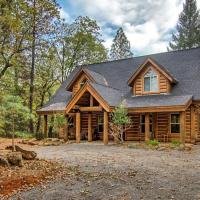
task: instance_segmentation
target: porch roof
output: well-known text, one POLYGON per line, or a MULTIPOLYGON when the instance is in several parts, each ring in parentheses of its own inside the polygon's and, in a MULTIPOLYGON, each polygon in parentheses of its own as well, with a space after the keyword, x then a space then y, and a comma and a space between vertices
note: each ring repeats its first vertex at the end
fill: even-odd
POLYGON ((161 112, 162 110, 162 108, 174 107, 181 108, 179 107, 187 108, 187 106, 189 106, 192 101, 192 96, 190 95, 184 95, 178 96, 166 94, 162 94, 164 95, 154 95, 136 96, 130 96, 124 99, 123 102, 127 108, 139 109, 144 108, 148 108, 152 109, 156 108, 160 109, 161 112))

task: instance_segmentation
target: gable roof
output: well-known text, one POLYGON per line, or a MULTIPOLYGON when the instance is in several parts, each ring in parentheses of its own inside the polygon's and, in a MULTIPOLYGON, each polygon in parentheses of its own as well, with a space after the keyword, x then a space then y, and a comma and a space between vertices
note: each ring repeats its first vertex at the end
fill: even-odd
MULTIPOLYGON (((103 63, 87 65, 78 67, 71 73, 69 77, 61 86, 56 93, 44 107, 45 108, 52 104, 65 102, 67 104, 71 98, 71 92, 66 91, 66 87, 77 77, 77 73, 82 69, 93 79, 91 84, 98 92, 101 96, 109 101, 113 101, 113 105, 118 103, 120 98, 125 97, 131 96, 131 89, 129 85, 128 87, 127 81, 131 76, 137 72, 139 66, 143 64, 150 58, 158 67, 175 81, 178 80, 178 82, 172 86, 171 95, 175 97, 182 96, 192 96, 194 100, 200 100, 200 48, 193 48, 195 49, 168 52, 137 57, 113 61, 103 62, 103 63)), ((158 95, 155 100, 156 102, 160 98, 162 98, 162 95, 158 95)), ((156 98, 149 96, 144 96, 147 100, 151 98, 156 98)), ((150 106, 152 105, 146 104, 150 106)))
POLYGON ((100 74, 97 72, 90 70, 86 68, 81 67, 77 73, 76 73, 72 79, 68 84, 66 87, 67 90, 71 91, 74 83, 75 83, 82 74, 85 74, 90 81, 105 85, 107 85, 107 81, 106 81, 105 77, 104 77, 100 74))
POLYGON ((176 83, 177 82, 175 78, 172 75, 172 74, 161 65, 157 62, 153 60, 153 59, 149 57, 149 58, 146 59, 138 68, 133 74, 128 81, 128 85, 131 86, 132 86, 132 84, 137 77, 140 73, 146 66, 148 64, 150 64, 161 73, 172 83, 176 83))

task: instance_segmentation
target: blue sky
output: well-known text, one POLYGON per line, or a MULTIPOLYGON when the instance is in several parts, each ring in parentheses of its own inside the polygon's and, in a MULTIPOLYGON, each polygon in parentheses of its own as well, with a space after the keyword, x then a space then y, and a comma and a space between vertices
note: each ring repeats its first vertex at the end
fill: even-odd
MULTIPOLYGON (((165 52, 168 44, 168 43, 171 38, 171 33, 176 25, 179 15, 182 9, 182 5, 185 0, 58 0, 58 2, 62 8, 61 9, 61 17, 65 18, 66 22, 71 23, 76 17, 80 16, 88 16, 96 20, 98 24, 101 28, 102 34, 102 38, 105 40, 104 45, 109 49, 112 43, 112 41, 117 29, 121 26, 124 30, 131 44, 131 48, 135 56, 136 55, 143 55, 152 53, 165 52)), ((198 9, 200 7, 200 0, 197 0, 198 9)))

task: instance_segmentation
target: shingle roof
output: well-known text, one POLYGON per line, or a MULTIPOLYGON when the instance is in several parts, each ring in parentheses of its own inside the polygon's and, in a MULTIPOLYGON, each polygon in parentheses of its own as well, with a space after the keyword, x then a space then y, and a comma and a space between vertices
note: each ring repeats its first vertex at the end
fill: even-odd
POLYGON ((92 86, 100 95, 110 106, 117 106, 121 103, 123 99, 123 95, 122 95, 121 91, 114 88, 109 87, 102 85, 94 83, 90 83, 92 86))
MULTIPOLYGON (((172 88, 171 94, 168 98, 171 102, 171 104, 177 104, 192 96, 194 100, 200 100, 200 48, 194 48, 194 49, 169 52, 162 53, 143 56, 113 61, 105 62, 97 64, 93 64, 84 66, 80 66, 84 69, 95 79, 98 84, 93 84, 93 87, 95 87, 105 100, 110 101, 111 105, 116 105, 123 96, 130 97, 131 93, 131 87, 128 86, 127 82, 130 77, 145 60, 149 58, 153 60, 158 63, 162 66, 174 77, 178 80, 178 83, 174 84, 172 88)), ((46 104, 44 108, 52 104, 59 103, 67 103, 71 97, 71 93, 66 91, 66 87, 80 68, 81 67, 77 67, 72 73, 69 78, 65 81, 48 103, 46 104)), ((153 105, 153 102, 159 105, 159 98, 163 105, 165 97, 162 95, 158 95, 157 97, 153 96, 145 96, 140 99, 147 99, 142 102, 149 106, 153 105)), ((135 101, 128 98, 127 100, 131 105, 135 102, 136 106, 140 104, 135 101), (128 101, 133 101, 132 103, 128 101)), ((139 100, 139 97, 134 98, 139 100)), ((167 99, 166 102, 167 105, 167 99)))
POLYGON ((192 98, 192 96, 190 95, 175 96, 173 95, 146 95, 144 96, 132 96, 125 99, 123 101, 125 104, 127 108, 135 108, 154 107, 160 107, 177 106, 184 106, 188 104, 192 98))

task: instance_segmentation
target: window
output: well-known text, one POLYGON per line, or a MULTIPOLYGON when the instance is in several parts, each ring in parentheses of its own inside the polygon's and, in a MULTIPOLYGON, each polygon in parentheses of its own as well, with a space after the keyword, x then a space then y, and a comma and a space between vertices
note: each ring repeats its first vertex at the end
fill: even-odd
POLYGON ((80 88, 82 88, 85 83, 85 82, 88 80, 84 79, 80 82, 80 88))
POLYGON ((171 114, 171 133, 180 133, 180 114, 178 113, 173 113, 175 114, 171 114))
POLYGON ((145 75, 144 78, 144 91, 147 92, 157 92, 158 90, 158 76, 154 71, 150 69, 145 75))
POLYGON ((140 118, 140 127, 141 133, 145 133, 145 116, 143 113, 140 118))
MULTIPOLYGON (((140 117, 140 127, 141 133, 145 133, 145 114, 142 114, 140 117)), ((150 132, 152 132, 153 116, 152 113, 151 115, 150 113, 150 132)))
POLYGON ((103 116, 98 116, 98 132, 101 132, 99 133, 103 132, 103 116))
POLYGON ((69 128, 73 128, 74 126, 74 117, 69 117, 68 120, 68 126, 69 128))

